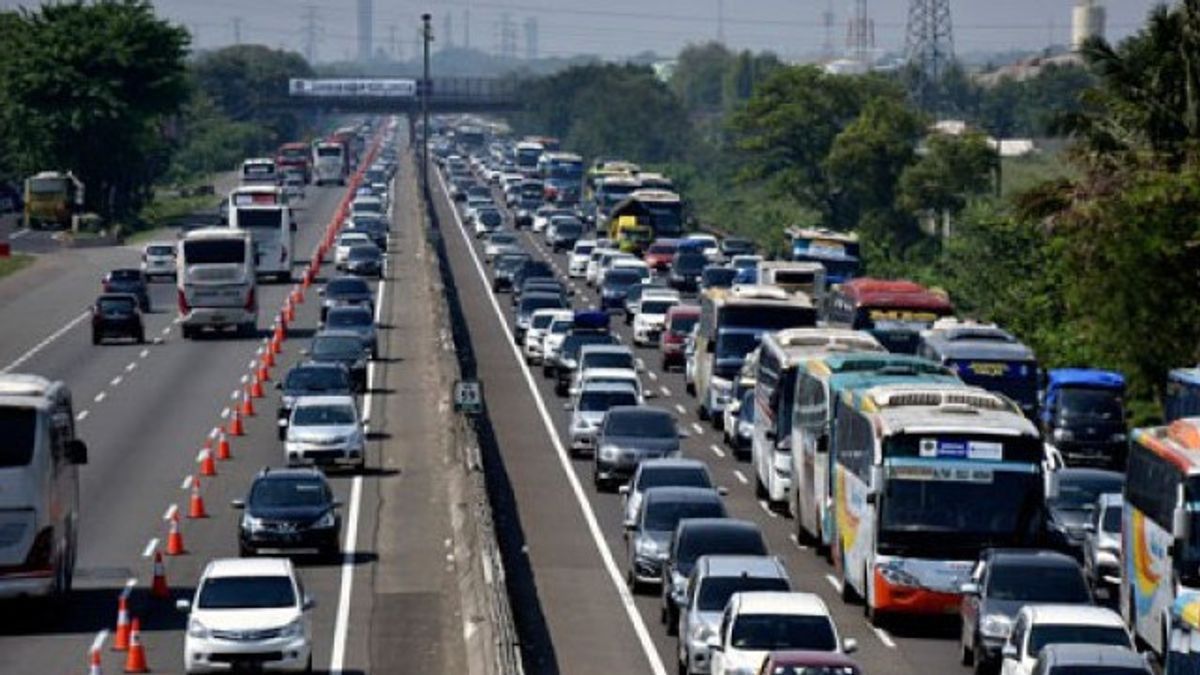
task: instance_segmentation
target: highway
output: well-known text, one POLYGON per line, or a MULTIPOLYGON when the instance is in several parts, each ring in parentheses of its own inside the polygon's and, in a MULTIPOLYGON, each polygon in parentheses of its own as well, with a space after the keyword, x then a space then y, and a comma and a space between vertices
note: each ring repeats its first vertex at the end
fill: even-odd
MULTIPOLYGON (((463 308, 506 475, 511 487, 535 587, 525 593, 536 600, 536 608, 525 608, 524 639, 545 635, 554 650, 527 650, 527 657, 538 658, 538 672, 592 673, 675 672, 677 643, 660 622, 658 594, 632 596, 625 586, 625 547, 618 494, 597 493, 592 485, 590 459, 569 459, 565 451, 569 415, 540 370, 527 368, 511 341, 512 312, 505 294, 498 303, 491 294, 481 244, 465 231, 437 169, 431 169, 436 213, 441 224, 454 277, 463 308)), ((793 520, 772 511, 755 498, 751 466, 734 458, 717 432, 697 418, 695 399, 686 394, 682 372, 662 372, 656 349, 633 348, 644 364, 643 383, 659 395, 647 403, 672 411, 690 437, 684 440, 684 455, 707 461, 716 482, 730 489, 725 502, 732 516, 752 520, 760 524, 772 552, 782 558, 797 589, 817 593, 827 603, 843 636, 859 640, 858 659, 868 673, 913 674, 968 672, 958 661, 958 618, 894 621, 884 630, 868 624, 861 606, 844 604, 828 563, 795 543, 793 520)), ((596 307, 599 298, 580 280, 566 279, 567 259, 542 245, 541 236, 524 229, 520 235, 527 252, 551 262, 573 291, 575 308, 596 307)), ((617 316, 612 323, 624 344, 632 344, 630 329, 617 316)))
MULTIPOLYGON (((218 476, 201 480, 208 519, 180 521, 187 554, 166 559, 173 599, 155 601, 148 595, 154 551, 163 549, 171 510, 186 512, 199 449, 215 428, 226 424, 268 334, 268 327, 290 291, 290 285, 259 285, 260 335, 253 339, 210 338, 186 341, 179 334, 173 283, 152 284, 153 313, 146 315, 148 344, 91 345, 86 310, 108 268, 138 265, 139 250, 133 247, 62 250, 43 257, 33 269, 0 283, 0 370, 36 373, 67 382, 74 394, 79 436, 89 445, 89 463, 81 469, 82 514, 75 592, 59 605, 33 601, 13 603, 0 619, 0 672, 82 672, 90 644, 103 644, 105 672, 120 672, 124 656, 108 650, 120 595, 128 586, 132 612, 141 618, 149 663, 154 672, 181 672, 185 616, 174 609, 174 598, 189 597, 207 559, 236 555, 237 514, 229 500, 244 497, 253 475, 264 466, 282 464, 282 445, 275 434, 276 391, 254 402, 257 414, 245 419, 246 436, 231 437, 233 460, 217 463, 218 476)), ((370 365, 370 388, 362 404, 369 412, 368 469, 360 475, 334 474, 330 479, 343 506, 344 557, 337 561, 298 560, 303 580, 317 602, 313 617, 314 662, 319 672, 382 672, 375 663, 407 663, 420 672, 455 672, 465 664, 457 569, 450 550, 456 537, 451 515, 457 500, 446 459, 445 412, 428 390, 438 384, 436 326, 429 320, 433 299, 412 167, 406 164, 398 174, 389 268, 377 291, 382 357, 370 365), (425 288, 419 303, 396 289, 425 288)), ((345 194, 346 188, 312 188, 296 210, 299 225, 295 258, 306 263, 345 194)), ((298 358, 317 325, 316 285, 300 305, 272 378, 277 381, 298 358)))

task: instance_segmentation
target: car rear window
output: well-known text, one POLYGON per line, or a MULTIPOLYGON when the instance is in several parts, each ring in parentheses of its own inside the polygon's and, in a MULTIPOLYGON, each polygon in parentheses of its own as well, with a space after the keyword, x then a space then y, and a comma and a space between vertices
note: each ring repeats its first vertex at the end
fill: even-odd
POLYGON ((248 503, 257 507, 305 507, 319 506, 329 503, 325 485, 319 480, 308 478, 272 478, 268 477, 254 482, 248 503))
POLYGON ((673 437, 677 435, 675 421, 670 415, 639 411, 633 411, 610 415, 606 418, 605 433, 611 435, 659 438, 664 437, 673 437))
MULTIPOLYGON (((715 612, 723 610, 733 593, 746 592, 768 591, 787 592, 791 590, 787 580, 779 577, 759 577, 738 576, 734 577, 711 577, 705 578, 700 587, 697 599, 698 610, 715 612)), ((799 671, 805 674, 809 671, 799 671)))
POLYGON ((202 586, 197 603, 199 609, 254 609, 291 607, 296 605, 295 592, 290 578, 282 576, 244 576, 240 577, 219 577, 207 579, 202 586))
POLYGON ((715 498, 711 500, 682 500, 660 499, 650 500, 645 503, 643 519, 643 526, 644 530, 663 532, 673 531, 681 520, 692 518, 718 518, 725 517, 725 510, 719 498, 715 498))
POLYGON ((833 651, 837 649, 837 642, 830 619, 824 616, 810 615, 751 614, 738 616, 731 631, 730 642, 733 647, 740 650, 757 651, 797 650, 818 651, 833 651))
POLYGON ((4 439, 0 446, 0 468, 27 466, 32 458, 36 436, 37 416, 33 408, 15 407, 0 407, 0 439, 4 439))
POLYGON ((340 278, 329 281, 326 287, 326 293, 332 295, 366 294, 371 291, 366 281, 356 278, 340 278))
POLYGON ((690 571, 690 567, 700 555, 767 555, 767 551, 761 535, 757 530, 745 527, 705 527, 695 530, 689 531, 680 543, 678 554, 678 560, 682 570, 690 571))
POLYGON ((1072 566, 1026 565, 1010 563, 994 563, 988 579, 988 595, 991 599, 1043 603, 1090 604, 1090 596, 1080 571, 1072 566))
POLYGON ((285 389, 296 391, 317 392, 323 392, 342 391, 348 389, 349 383, 345 374, 340 368, 328 367, 309 367, 294 369, 287 374, 285 389))
POLYGON ((655 487, 698 487, 707 488, 711 486, 707 471, 699 467, 661 467, 645 468, 639 474, 639 479, 636 488, 640 491, 655 487))

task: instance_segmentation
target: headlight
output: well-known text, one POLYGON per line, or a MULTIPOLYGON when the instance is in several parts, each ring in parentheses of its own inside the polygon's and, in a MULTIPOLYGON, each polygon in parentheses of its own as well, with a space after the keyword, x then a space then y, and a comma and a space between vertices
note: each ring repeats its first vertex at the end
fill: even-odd
POLYGON ((604 445, 599 448, 599 453, 602 459, 609 460, 616 460, 619 451, 617 447, 610 445, 604 445))
POLYGON ((1053 436, 1056 441, 1064 441, 1068 442, 1074 440, 1074 433, 1069 429, 1058 428, 1054 430, 1053 436))
POLYGON ((1127 435, 1124 433, 1114 433, 1110 438, 1110 442, 1116 443, 1125 442, 1127 439, 1127 435))
POLYGON ((636 543, 636 551, 638 555, 649 557, 655 557, 658 553, 658 546, 655 540, 647 538, 639 538, 636 543))
POLYGON ((304 630, 303 619, 297 619, 283 627, 280 632, 281 637, 288 638, 302 637, 304 630))
POLYGON ((200 621, 195 618, 191 618, 189 621, 187 631, 188 636, 197 639, 207 639, 210 635, 209 629, 203 625, 200 621))
POLYGON ((253 517, 247 514, 243 514, 242 523, 243 528, 247 529, 253 532, 263 529, 263 519, 253 517))
POLYGON ((333 511, 328 511, 318 520, 314 523, 313 528, 324 529, 335 527, 334 526, 337 520, 333 511))
POLYGON ((691 632, 691 639, 702 644, 707 643, 708 640, 716 636, 716 633, 711 626, 702 623, 695 626, 691 632))
POLYGON ((1006 616, 997 614, 984 615, 980 625, 980 631, 985 637, 1003 639, 1007 639, 1011 633, 1012 625, 1012 619, 1006 616))

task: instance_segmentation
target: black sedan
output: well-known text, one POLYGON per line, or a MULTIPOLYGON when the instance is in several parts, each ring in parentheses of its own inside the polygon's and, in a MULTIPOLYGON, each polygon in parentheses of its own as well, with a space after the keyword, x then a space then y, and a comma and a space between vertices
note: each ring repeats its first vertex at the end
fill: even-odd
POLYGON ((319 292, 323 299, 320 313, 320 317, 323 322, 329 309, 336 306, 351 305, 362 305, 374 312, 374 294, 370 287, 364 279, 353 276, 343 276, 332 279, 319 292))
POLYGON ((138 299, 135 295, 120 293, 107 293, 98 297, 91 307, 91 327, 92 343, 97 346, 106 338, 117 338, 122 337, 131 338, 139 343, 145 343, 145 333, 142 315, 138 299))
POLYGON ((146 277, 140 269, 132 268, 113 269, 102 278, 102 291, 107 294, 128 294, 136 296, 141 312, 150 312, 150 302, 146 277))
POLYGON ((340 506, 322 472, 316 468, 268 469, 262 470, 255 478, 246 499, 233 501, 234 507, 244 511, 239 528, 239 551, 242 556, 253 556, 263 549, 314 550, 324 557, 336 556, 340 549, 341 519, 337 511, 340 506))
POLYGON ((367 367, 369 355, 369 349, 364 343, 361 336, 358 332, 347 330, 326 330, 320 332, 314 337, 306 354, 311 360, 320 363, 338 363, 344 365, 349 373, 352 391, 364 392, 367 384, 367 367))

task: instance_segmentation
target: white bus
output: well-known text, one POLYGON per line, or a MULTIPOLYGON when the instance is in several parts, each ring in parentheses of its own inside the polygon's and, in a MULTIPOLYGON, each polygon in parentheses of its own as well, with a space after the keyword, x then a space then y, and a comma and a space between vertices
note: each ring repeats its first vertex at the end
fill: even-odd
POLYGON ((322 141, 313 144, 313 180, 316 185, 320 186, 327 183, 334 183, 338 185, 345 185, 349 162, 346 145, 340 142, 322 141))
POLYGON ((1136 636, 1159 655, 1164 655, 1172 629, 1171 608, 1180 595, 1200 591, 1200 417, 1178 419, 1167 426, 1134 430, 1127 461, 1122 530, 1122 565, 1119 601, 1122 615, 1136 636))
POLYGON ((273 158, 250 158, 243 161, 240 171, 240 180, 242 185, 258 185, 275 186, 281 184, 281 177, 273 158))
POLYGON ((79 485, 78 466, 87 463, 87 448, 75 435, 75 419, 70 392, 64 384, 33 375, 0 374, 0 435, 4 450, 0 455, 0 599, 26 596, 60 596, 70 592, 76 563, 79 522, 79 485))
POLYGON ((240 335, 252 335, 257 329, 258 310, 254 243, 251 233, 241 229, 217 227, 192 230, 179 242, 177 260, 177 296, 184 339, 191 339, 205 328, 218 329, 234 327, 240 335))
POLYGON ((294 233, 297 229, 292 217, 292 212, 287 203, 286 194, 280 187, 264 186, 246 186, 234 189, 229 196, 229 227, 245 230, 252 234, 255 246, 256 268, 258 275, 272 277, 285 282, 290 282, 294 253, 294 233))
POLYGON ((776 508, 786 505, 792 486, 792 430, 794 397, 797 368, 804 359, 826 353, 867 352, 883 352, 883 347, 867 333, 845 329, 799 328, 764 335, 759 349, 754 390, 754 428, 751 440, 751 459, 755 472, 756 495, 776 508))
POLYGON ((517 171, 528 177, 536 177, 538 173, 539 161, 545 149, 542 143, 530 141, 524 141, 516 143, 514 159, 517 171))

